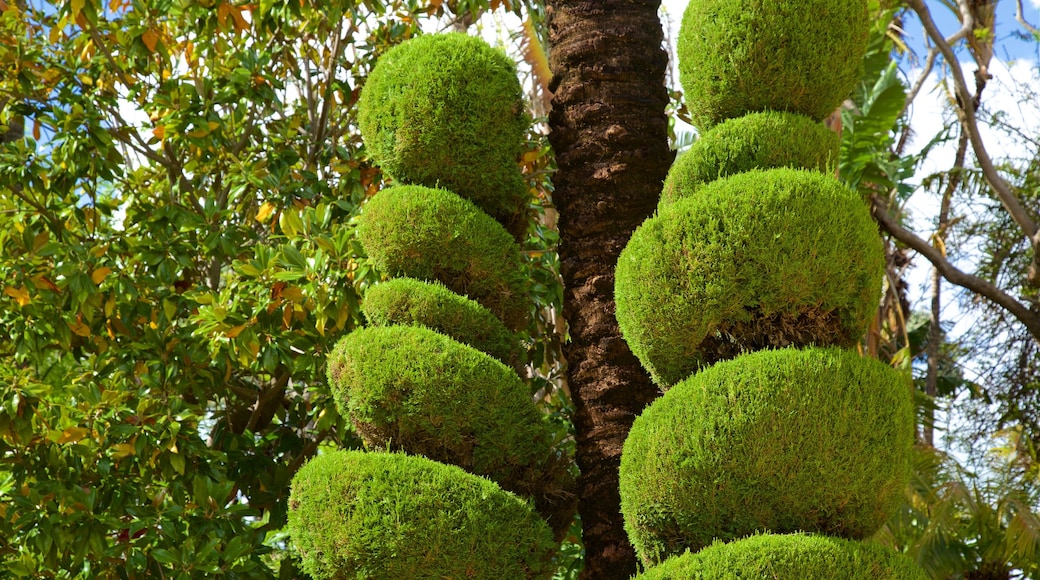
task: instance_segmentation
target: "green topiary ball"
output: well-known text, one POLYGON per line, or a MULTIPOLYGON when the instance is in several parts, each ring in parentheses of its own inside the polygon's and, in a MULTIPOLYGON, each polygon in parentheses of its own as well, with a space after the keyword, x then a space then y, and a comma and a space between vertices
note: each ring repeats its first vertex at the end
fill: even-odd
POLYGON ((469 199, 497 219, 507 223, 526 206, 527 192, 518 164, 530 122, 524 104, 514 62, 501 51, 494 49, 478 38, 454 33, 419 36, 394 47, 381 57, 363 87, 358 105, 358 123, 368 152, 387 174, 400 183, 445 188, 469 199))
POLYGON ((456 468, 423 458, 394 453, 367 453, 356 451, 336 451, 320 454, 300 469, 293 480, 289 502, 288 524, 291 540, 301 557, 303 570, 315 580, 484 578, 551 579, 555 568, 552 559, 555 547, 550 530, 528 504, 489 481, 456 468))
POLYGON ((832 113, 850 92, 858 80, 870 25, 866 0, 691 0, 683 16, 677 46, 681 84, 685 92, 685 101, 695 125, 703 131, 724 120, 767 109, 795 112, 820 120, 832 113))
POLYGON ((741 353, 772 347, 819 345, 851 346, 859 340, 876 309, 880 297, 884 255, 877 227, 859 196, 832 177, 814 171, 775 169, 742 173, 703 186, 695 196, 678 201, 641 224, 620 256, 616 271, 616 316, 628 345, 660 386, 665 389, 704 365, 731 358, 741 353))
POLYGON ((397 278, 374 286, 367 291, 361 308, 369 323, 376 326, 405 325, 427 327, 486 353, 515 369, 521 369, 524 361, 517 336, 512 333, 487 309, 476 302, 452 292, 439 283, 429 283, 409 278, 397 278))
POLYGON ((650 567, 686 550, 697 551, 717 540, 728 541, 766 530, 778 533, 804 531, 855 539, 869 537, 894 513, 908 482, 914 433, 914 414, 909 377, 874 359, 864 358, 849 350, 812 348, 761 351, 716 364, 680 383, 646 409, 634 423, 624 446, 620 470, 621 505, 628 534, 641 559, 650 567))
POLYGON ((575 499, 569 459, 554 445, 554 436, 517 374, 490 356, 424 327, 393 326, 364 328, 351 333, 340 340, 328 358, 328 378, 340 413, 349 419, 370 448, 399 450, 458 466, 470 472, 490 478, 505 489, 533 499, 539 511, 559 533, 570 525, 575 499))
POLYGON ((665 180, 659 209, 677 200, 691 195, 703 185, 724 177, 754 169, 765 169, 785 167, 817 170, 826 173, 831 173, 837 162, 840 145, 840 136, 821 123, 802 115, 772 111, 766 111, 728 120, 715 127, 700 137, 687 152, 677 158, 665 180))
POLYGON ((814 535, 796 534, 783 535, 763 534, 728 543, 717 543, 696 553, 689 553, 673 558, 637 577, 638 580, 726 580, 768 578, 772 580, 837 579, 846 580, 928 580, 927 574, 910 558, 882 545, 814 535))
POLYGON ((448 191, 417 186, 398 186, 381 191, 367 202, 360 217, 358 236, 369 257, 378 269, 394 277, 405 277, 439 281, 452 291, 470 298, 489 309, 510 329, 516 331, 526 328, 531 312, 523 261, 518 246, 503 227, 470 202, 448 191))

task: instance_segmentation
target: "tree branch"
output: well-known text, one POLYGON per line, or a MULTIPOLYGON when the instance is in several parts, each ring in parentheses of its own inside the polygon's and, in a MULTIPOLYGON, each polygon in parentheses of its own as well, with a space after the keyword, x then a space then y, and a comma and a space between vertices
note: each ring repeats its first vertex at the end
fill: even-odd
POLYGON ((1001 306, 1025 326, 1032 336, 1040 341, 1040 313, 1034 312, 998 287, 979 277, 963 272, 948 261, 939 250, 932 246, 929 242, 900 226, 896 220, 889 216, 885 201, 876 194, 871 196, 872 206, 872 214, 883 230, 924 257, 950 282, 973 292, 1001 306))
POLYGON ((1040 40, 1040 31, 1026 20, 1023 15, 1023 0, 1017 0, 1016 5, 1016 21, 1028 31, 1040 40))

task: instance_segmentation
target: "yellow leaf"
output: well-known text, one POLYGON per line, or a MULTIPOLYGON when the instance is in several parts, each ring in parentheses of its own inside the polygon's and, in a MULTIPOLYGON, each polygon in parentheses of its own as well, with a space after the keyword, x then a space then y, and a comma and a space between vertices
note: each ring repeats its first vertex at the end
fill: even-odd
POLYGON ((4 294, 14 298, 20 307, 23 307, 31 303, 31 297, 27 288, 24 287, 16 288, 8 286, 4 288, 4 294))
POLYGON ((141 39, 150 52, 155 52, 159 37, 157 33, 154 30, 150 29, 141 34, 141 39))
POLYGON ((154 137, 160 140, 164 140, 165 130, 165 125, 160 125, 155 127, 152 131, 154 137))
POLYGON ((98 286, 113 270, 109 267, 105 266, 94 270, 91 276, 92 281, 98 286))
POLYGON ((297 287, 288 287, 282 290, 282 297, 294 303, 298 303, 303 301, 303 293, 301 289, 297 287))
POLYGON ((263 223, 271 216, 274 211, 276 206, 270 202, 264 202, 260 207, 257 213, 256 220, 259 222, 263 223))
POLYGON ((74 443, 79 441, 86 437, 89 433, 89 429, 78 427, 71 427, 64 430, 59 438, 58 437, 57 443, 61 444, 70 442, 74 443))
POLYGON ((93 78, 88 75, 84 74, 80 74, 76 76, 84 85, 91 86, 94 84, 93 78))
POLYGON ((122 459, 128 456, 135 454, 135 448, 133 444, 127 443, 119 443, 112 446, 112 454, 115 459, 122 459))
POLYGON ((247 325, 246 322, 242 324, 234 327, 224 332, 228 338, 235 338, 244 330, 247 325))
POLYGON ((227 21, 228 16, 231 14, 232 8, 228 3, 222 2, 217 9, 218 22, 221 27, 226 27, 227 21))
POLYGON ((243 6, 232 9, 231 14, 234 21, 234 27, 237 32, 241 32, 249 29, 249 24, 242 15, 243 6))
POLYGON ((79 321, 75 322, 66 322, 74 334, 83 337, 89 337, 91 333, 90 327, 79 321))
POLYGON ((85 0, 71 0, 71 19, 76 20, 79 16, 85 4, 85 0))

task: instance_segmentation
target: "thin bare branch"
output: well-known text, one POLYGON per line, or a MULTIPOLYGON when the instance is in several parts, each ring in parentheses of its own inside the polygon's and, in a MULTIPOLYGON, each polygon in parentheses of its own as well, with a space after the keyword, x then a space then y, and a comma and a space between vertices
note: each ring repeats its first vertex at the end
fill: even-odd
POLYGON ((930 75, 939 52, 935 46, 929 48, 925 63, 921 73, 916 81, 907 95, 905 102, 899 116, 902 117, 907 111, 921 90, 928 76, 930 75))
POLYGON ((1023 13, 1023 0, 1017 0, 1016 5, 1016 21, 1023 27, 1033 35, 1039 39, 1040 39, 1040 31, 1035 27, 1025 20, 1023 13))
POLYGON ((981 278, 964 272, 949 262, 943 254, 926 240, 907 230, 888 214, 887 206, 884 200, 875 194, 872 198, 872 212, 876 220, 886 232, 924 257, 935 266, 947 281, 971 291, 1001 306, 1025 326, 1032 336, 1040 341, 1040 313, 1034 312, 997 286, 981 278))

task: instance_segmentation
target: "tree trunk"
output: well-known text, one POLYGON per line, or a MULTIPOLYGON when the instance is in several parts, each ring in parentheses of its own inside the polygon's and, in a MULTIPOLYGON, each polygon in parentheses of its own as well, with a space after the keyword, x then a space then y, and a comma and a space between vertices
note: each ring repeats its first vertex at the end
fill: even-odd
POLYGON ((618 488, 618 471, 623 443, 634 419, 659 392, 621 337, 614 315, 614 271, 618 256, 637 226, 652 214, 674 154, 668 149, 665 77, 667 61, 658 11, 660 0, 548 0, 547 9, 553 98, 549 124, 559 170, 554 179, 554 201, 559 210, 561 272, 565 283, 564 309, 571 337, 563 352, 568 362, 568 377, 576 408, 577 461, 581 471, 579 508, 587 557, 583 577, 598 580, 627 579, 636 572, 635 554, 623 529, 618 488))

